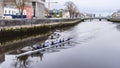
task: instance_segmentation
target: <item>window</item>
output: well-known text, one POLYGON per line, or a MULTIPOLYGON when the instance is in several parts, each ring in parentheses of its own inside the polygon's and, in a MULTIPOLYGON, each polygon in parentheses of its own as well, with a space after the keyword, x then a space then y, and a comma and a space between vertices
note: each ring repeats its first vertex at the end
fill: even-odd
POLYGON ((5 10, 5 14, 7 14, 7 10, 5 10))
POLYGON ((14 13, 14 11, 12 11, 12 16, 14 13))
POLYGON ((9 15, 11 13, 10 9, 9 11, 9 15))

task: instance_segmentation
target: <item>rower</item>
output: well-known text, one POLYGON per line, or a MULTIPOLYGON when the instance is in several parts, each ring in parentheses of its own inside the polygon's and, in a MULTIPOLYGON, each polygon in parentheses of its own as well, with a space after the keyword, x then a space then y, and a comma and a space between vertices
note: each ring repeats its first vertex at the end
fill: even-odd
POLYGON ((59 43, 61 43, 62 42, 60 38, 59 43))
POLYGON ((51 39, 54 39, 53 35, 51 35, 51 39))
POLYGON ((54 44, 57 44, 57 41, 55 39, 54 44))
POLYGON ((44 48, 46 47, 44 42, 42 45, 43 49, 44 48))
POLYGON ((60 41, 56 40, 56 44, 60 43, 58 42, 60 41))
POLYGON ((37 46, 37 49, 41 49, 42 47, 41 43, 40 45, 37 46))
POLYGON ((37 46, 36 49, 40 49, 40 46, 37 46))
POLYGON ((57 36, 60 36, 60 34, 57 34, 57 36))
POLYGON ((54 45, 54 42, 52 40, 51 45, 54 45))
POLYGON ((49 46, 49 42, 45 42, 45 47, 48 47, 49 46))
POLYGON ((62 43, 63 42, 65 41, 63 37, 62 43))

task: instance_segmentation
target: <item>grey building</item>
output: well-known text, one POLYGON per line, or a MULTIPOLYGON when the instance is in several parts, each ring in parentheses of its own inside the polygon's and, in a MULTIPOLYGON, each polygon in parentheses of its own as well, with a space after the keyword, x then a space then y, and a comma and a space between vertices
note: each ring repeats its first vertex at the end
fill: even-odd
POLYGON ((0 0, 0 15, 3 15, 4 11, 4 9, 3 11, 4 7, 3 0, 0 0))

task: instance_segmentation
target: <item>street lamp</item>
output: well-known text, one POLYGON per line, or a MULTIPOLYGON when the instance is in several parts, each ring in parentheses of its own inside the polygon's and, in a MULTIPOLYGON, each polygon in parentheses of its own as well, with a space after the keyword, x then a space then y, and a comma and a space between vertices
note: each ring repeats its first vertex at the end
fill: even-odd
POLYGON ((32 2, 33 10, 33 17, 36 17, 35 13, 36 15, 36 9, 35 11, 36 7, 36 2, 34 1, 32 2))

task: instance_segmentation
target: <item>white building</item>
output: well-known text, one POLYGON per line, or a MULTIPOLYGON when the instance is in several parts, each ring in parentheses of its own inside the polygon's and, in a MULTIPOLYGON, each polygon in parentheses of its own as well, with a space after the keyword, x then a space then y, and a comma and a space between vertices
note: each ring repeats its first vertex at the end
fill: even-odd
POLYGON ((112 15, 112 18, 119 18, 120 20, 120 11, 116 11, 118 12, 114 12, 112 15))
POLYGON ((68 11, 64 10, 62 12, 63 16, 62 14, 63 18, 70 18, 70 13, 68 11))
MULTIPOLYGON (((45 3, 44 5, 45 1, 46 0, 29 0, 29 2, 26 2, 26 5, 24 9, 23 15, 26 15, 29 19, 29 16, 33 16, 33 14, 36 18, 40 19, 38 18, 45 18, 45 14, 44 16, 45 10, 45 3), (35 8, 35 13, 34 15, 34 10, 35 8), (35 6, 36 7, 34 7, 34 6, 35 6)), ((14 0, 0 0, 0 7, 1 11, 0 9, 0 15, 15 15, 19 14, 18 8, 17 10, 15 3, 14 4, 14 0)))

